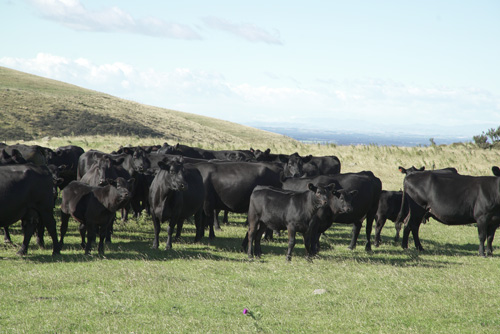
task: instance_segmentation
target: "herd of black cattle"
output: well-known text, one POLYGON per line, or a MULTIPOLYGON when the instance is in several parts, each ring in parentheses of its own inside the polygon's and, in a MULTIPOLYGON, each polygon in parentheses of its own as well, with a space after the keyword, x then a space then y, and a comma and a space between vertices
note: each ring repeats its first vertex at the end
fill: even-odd
POLYGON ((131 209, 136 217, 144 211, 151 215, 154 227, 153 249, 159 247, 160 225, 168 220, 166 250, 171 248, 174 228, 179 238, 185 220, 193 216, 196 228, 195 241, 200 241, 208 227, 210 239, 215 237, 214 230, 219 227, 218 214, 222 211, 240 213, 247 213, 248 231, 241 246, 247 250, 249 258, 262 255, 261 238, 272 238, 273 231, 288 230, 288 243, 287 260, 291 259, 296 232, 302 233, 307 256, 315 255, 319 250, 319 237, 334 223, 353 224, 350 250, 355 248, 362 224, 366 220, 366 250, 371 251, 371 233, 374 219, 376 221, 375 246, 380 245, 380 234, 387 218, 396 223, 396 241, 404 223, 402 247, 407 248, 410 231, 417 249, 423 250, 418 234, 420 225, 430 217, 445 224, 454 225, 477 223, 479 238, 479 255, 492 255, 492 243, 496 229, 500 224, 500 176, 500 169, 492 167, 494 176, 472 176, 459 174, 455 168, 428 171, 422 169, 398 167, 405 175, 403 191, 384 191, 380 180, 370 171, 355 173, 340 173, 341 163, 336 156, 309 156, 273 154, 268 150, 239 150, 213 151, 178 144, 173 146, 166 144, 153 146, 123 147, 111 154, 93 150, 85 151, 80 147, 72 145, 52 149, 35 145, 0 145, 0 226, 4 228, 5 242, 10 242, 8 227, 21 220, 24 237, 19 254, 25 255, 31 238, 36 230, 38 243, 43 247, 43 235, 46 228, 53 242, 53 254, 60 254, 71 216, 78 222, 85 254, 90 254, 92 243, 99 233, 98 254, 104 254, 103 242, 111 240, 113 222, 117 211, 121 210, 122 219, 126 220, 131 209), (61 217, 60 240, 57 235, 54 210, 59 188, 61 192, 61 217))

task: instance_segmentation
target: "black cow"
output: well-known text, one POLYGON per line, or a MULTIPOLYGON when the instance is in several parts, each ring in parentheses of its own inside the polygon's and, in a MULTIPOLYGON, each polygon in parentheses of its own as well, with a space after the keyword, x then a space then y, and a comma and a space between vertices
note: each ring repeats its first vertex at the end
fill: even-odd
POLYGON ((382 190, 380 197, 377 211, 375 217, 376 224, 375 233, 375 237, 374 246, 379 247, 381 240, 381 232, 384 226, 387 219, 392 220, 395 224, 396 234, 393 241, 398 241, 400 236, 400 232, 402 224, 400 223, 396 223, 399 212, 400 212, 402 200, 403 191, 388 191, 382 190))
MULTIPOLYGON (((103 186, 107 184, 109 179, 115 179, 119 177, 117 169, 121 162, 114 160, 107 156, 104 156, 96 160, 95 160, 91 167, 87 169, 85 173, 79 180, 79 181, 87 184, 93 186, 103 186)), ((126 178, 130 178, 130 176, 127 172, 126 178)))
POLYGON ((410 230, 414 239, 415 247, 419 250, 423 250, 419 237, 419 228, 423 218, 427 215, 446 225, 459 225, 477 223, 479 239, 479 254, 485 257, 484 244, 487 239, 487 246, 486 255, 493 254, 492 243, 497 228, 500 224, 500 179, 495 176, 472 176, 450 173, 446 174, 429 172, 421 172, 405 176, 404 185, 402 209, 406 202, 408 206, 408 214, 401 210, 397 221, 405 220, 405 227, 402 242, 402 247, 407 249, 410 230))
POLYGON ((259 257, 262 253, 260 242, 263 233, 267 227, 276 230, 288 229, 288 249, 286 258, 290 262, 295 242, 296 231, 304 234, 304 242, 307 256, 310 252, 311 236, 309 232, 309 222, 319 208, 325 205, 328 200, 328 192, 332 188, 317 187, 310 183, 308 183, 308 191, 303 192, 287 191, 277 188, 265 186, 258 186, 254 189, 250 198, 250 202, 248 212, 248 248, 247 250, 249 259, 253 258, 255 245, 255 256, 259 257))
POLYGON ((195 222, 196 226, 202 226, 202 212, 205 195, 203 183, 203 179, 199 171, 195 167, 188 164, 183 164, 181 159, 167 163, 161 161, 159 164, 160 169, 156 175, 150 187, 149 200, 154 227, 155 235, 153 244, 153 248, 157 249, 159 245, 159 236, 161 225, 164 221, 169 220, 169 225, 167 229, 168 237, 166 245, 167 250, 172 248, 172 239, 173 229, 177 226, 176 238, 180 237, 181 232, 184 220, 195 215, 195 222))
MULTIPOLYGON (((407 169, 400 166, 398 168, 401 173, 408 175, 412 174, 416 172, 421 172, 425 170, 425 166, 421 166, 423 167, 417 169, 417 168, 413 166, 407 169)), ((458 172, 456 168, 452 167, 448 167, 448 168, 439 169, 431 170, 432 172, 440 174, 441 173, 448 174, 446 173, 451 173, 458 174, 458 172)))
POLYGON ((352 211, 348 213, 343 213, 335 215, 329 207, 320 208, 317 213, 314 219, 318 219, 318 232, 316 235, 316 239, 313 243, 313 252, 315 252, 319 246, 319 236, 331 226, 333 222, 345 224, 353 224, 352 234, 352 238, 348 248, 354 250, 362 226, 362 222, 366 219, 366 235, 367 241, 365 247, 365 251, 371 251, 371 234, 374 217, 377 211, 382 185, 381 181, 370 171, 365 171, 357 173, 349 173, 333 175, 324 175, 306 178, 294 178, 288 179, 283 182, 283 188, 293 190, 304 190, 308 183, 318 185, 322 185, 334 183, 337 189, 343 189, 347 191, 357 191, 357 195, 352 198, 352 211))
POLYGON ((97 229, 100 235, 98 250, 100 255, 104 255, 104 250, 103 243, 108 225, 112 222, 115 217, 115 212, 127 204, 132 195, 131 188, 134 182, 133 178, 128 181, 120 177, 115 180, 109 180, 107 185, 102 187, 96 187, 77 181, 73 181, 66 187, 62 190, 61 216, 61 237, 60 244, 63 245, 63 240, 67 230, 70 215, 81 224, 80 229, 82 240, 82 247, 85 247, 85 254, 89 256, 91 249, 91 243, 95 238, 97 229), (87 243, 85 243, 85 232, 87 235, 87 243))
POLYGON ((11 156, 14 149, 20 152, 25 160, 39 166, 43 166, 47 164, 46 149, 38 145, 32 145, 17 144, 13 145, 8 145, 3 148, 8 152, 11 156))
POLYGON ((47 163, 55 165, 59 167, 66 166, 64 169, 60 170, 59 176, 63 178, 63 182, 59 186, 60 189, 62 189, 72 181, 77 179, 78 162, 79 158, 84 152, 83 148, 73 145, 69 145, 65 146, 59 147, 54 151, 49 151, 47 159, 47 163))
POLYGON ((26 164, 27 162, 22 155, 17 149, 13 149, 10 154, 3 149, 2 148, 0 155, 0 165, 5 165, 22 164, 26 164))
POLYGON ((311 156, 310 160, 303 165, 303 174, 307 176, 326 175, 330 175, 339 174, 341 171, 341 164, 339 159, 335 156, 322 156, 318 157, 314 156, 311 156))
MULTIPOLYGON (((214 213, 218 210, 226 210, 238 213, 247 213, 250 199, 253 189, 258 185, 266 185, 280 187, 281 181, 282 169, 272 163, 226 162, 206 162, 193 165, 200 171, 202 176, 205 190, 204 212, 210 229, 209 235, 210 239, 215 237, 213 226, 214 222, 214 213)), ((204 234, 204 227, 197 227, 197 232, 196 241, 200 240, 204 234)))
POLYGON ((145 152, 141 150, 135 151, 132 155, 124 153, 122 154, 114 155, 95 150, 89 150, 80 156, 78 164, 78 169, 77 180, 80 180, 83 176, 90 168, 95 162, 105 157, 111 159, 115 161, 114 165, 120 165, 132 178, 134 173, 135 172, 141 172, 150 168, 150 163, 145 152))
POLYGON ((24 239, 18 254, 23 255, 27 253, 28 246, 36 225, 35 222, 39 221, 41 225, 47 229, 53 241, 53 254, 60 254, 60 247, 57 239, 56 224, 53 214, 54 203, 53 190, 53 179, 51 174, 47 167, 30 164, 18 165, 0 166, 0 227, 7 227, 13 224, 19 220, 22 220, 24 239))
POLYGON ((217 159, 217 160, 234 161, 247 161, 252 160, 253 156, 252 155, 240 150, 210 150, 178 144, 171 146, 166 143, 158 150, 158 153, 180 155, 186 157, 208 160, 217 159))

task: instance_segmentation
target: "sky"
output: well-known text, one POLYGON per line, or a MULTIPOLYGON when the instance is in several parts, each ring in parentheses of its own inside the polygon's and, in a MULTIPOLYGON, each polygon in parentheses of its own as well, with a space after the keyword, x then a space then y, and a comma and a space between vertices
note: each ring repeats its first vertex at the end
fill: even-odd
POLYGON ((329 1, 261 0, 247 1, 55 0, 0 0, 0 66, 6 67, 58 80, 146 104, 213 117, 253 126, 306 128, 321 131, 397 134, 420 134, 432 137, 448 136, 469 138, 500 125, 500 0, 409 1, 329 1))

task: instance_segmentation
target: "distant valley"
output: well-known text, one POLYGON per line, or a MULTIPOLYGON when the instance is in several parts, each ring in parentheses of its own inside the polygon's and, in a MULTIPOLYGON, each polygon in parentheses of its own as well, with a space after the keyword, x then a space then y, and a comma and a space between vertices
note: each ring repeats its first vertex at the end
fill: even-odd
MULTIPOLYGON (((367 145, 374 144, 384 146, 426 146, 431 145, 430 136, 400 133, 365 133, 347 132, 305 129, 290 127, 268 127, 260 125, 254 127, 264 130, 284 135, 305 143, 332 143, 338 145, 367 145)), ((445 144, 450 144, 460 142, 470 142, 473 138, 463 137, 444 137, 433 137, 434 142, 438 145, 445 144)))

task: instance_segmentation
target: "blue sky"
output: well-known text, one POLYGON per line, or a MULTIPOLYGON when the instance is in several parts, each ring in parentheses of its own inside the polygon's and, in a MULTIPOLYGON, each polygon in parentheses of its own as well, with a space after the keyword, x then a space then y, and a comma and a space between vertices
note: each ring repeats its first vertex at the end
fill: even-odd
POLYGON ((1 42, 0 65, 59 80, 147 104, 224 119, 243 124, 274 126, 294 126, 318 130, 422 134, 430 137, 451 136, 471 137, 500 124, 500 1, 259 1, 229 1, 25 0, 0 0, 1 42))

